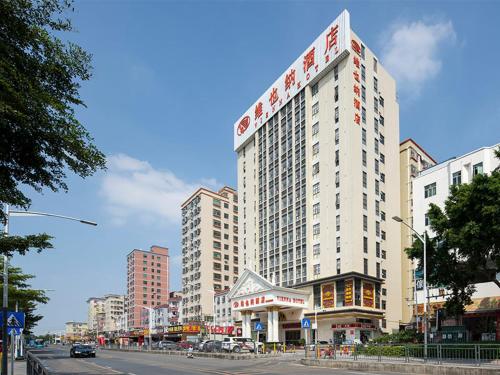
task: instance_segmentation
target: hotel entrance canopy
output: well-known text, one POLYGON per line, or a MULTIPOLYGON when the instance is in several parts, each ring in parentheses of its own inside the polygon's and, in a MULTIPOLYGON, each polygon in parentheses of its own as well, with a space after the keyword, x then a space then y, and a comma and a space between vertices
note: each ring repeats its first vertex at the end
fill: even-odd
POLYGON ((268 316, 267 337, 267 342, 273 342, 278 341, 278 334, 279 326, 278 315, 280 311, 287 310, 300 310, 300 316, 302 316, 302 310, 307 309, 309 305, 310 292, 277 286, 267 280, 249 269, 245 269, 240 277, 228 294, 233 312, 240 312, 242 316, 242 337, 250 337, 251 331, 251 314, 259 312, 267 312, 268 316))

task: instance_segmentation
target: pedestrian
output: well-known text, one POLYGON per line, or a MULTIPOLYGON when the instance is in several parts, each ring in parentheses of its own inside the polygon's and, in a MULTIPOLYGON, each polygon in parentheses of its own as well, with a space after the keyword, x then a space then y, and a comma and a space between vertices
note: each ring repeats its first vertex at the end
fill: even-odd
POLYGON ((193 347, 191 346, 189 346, 187 354, 187 358, 193 359, 194 358, 193 353, 193 347))

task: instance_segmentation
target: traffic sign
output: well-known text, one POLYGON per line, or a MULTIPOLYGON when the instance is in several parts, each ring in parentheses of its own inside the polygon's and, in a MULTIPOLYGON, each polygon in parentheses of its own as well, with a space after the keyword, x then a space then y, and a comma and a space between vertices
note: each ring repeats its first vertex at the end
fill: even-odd
POLYGON ((311 327, 311 320, 307 318, 303 318, 301 322, 301 327, 304 329, 310 329, 311 327))
MULTIPOLYGON (((15 328, 19 329, 24 328, 25 320, 25 316, 24 312, 11 312, 9 311, 7 315, 7 324, 8 328, 15 328)), ((0 312, 0 327, 4 326, 3 325, 3 314, 4 313, 0 312)))
POLYGON ((8 335, 11 335, 12 332, 17 336, 21 335, 23 328, 8 327, 7 332, 8 335))
POLYGON ((258 321, 259 322, 255 322, 255 331, 262 331, 264 330, 264 326, 262 322, 258 321))

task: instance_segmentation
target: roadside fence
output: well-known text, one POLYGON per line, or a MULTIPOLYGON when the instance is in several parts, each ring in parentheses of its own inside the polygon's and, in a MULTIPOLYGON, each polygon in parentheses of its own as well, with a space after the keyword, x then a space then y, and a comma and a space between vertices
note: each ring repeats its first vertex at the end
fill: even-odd
POLYGON ((336 360, 371 361, 386 362, 423 363, 467 365, 484 366, 496 366, 500 367, 500 344, 428 344, 426 354, 424 345, 420 344, 379 344, 357 345, 338 345, 318 345, 312 353, 305 352, 306 357, 336 360))

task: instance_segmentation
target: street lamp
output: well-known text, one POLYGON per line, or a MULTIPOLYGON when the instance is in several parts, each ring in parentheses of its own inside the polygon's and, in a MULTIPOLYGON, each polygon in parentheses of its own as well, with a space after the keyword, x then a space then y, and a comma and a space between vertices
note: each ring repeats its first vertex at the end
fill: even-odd
MULTIPOLYGON (((7 336, 8 292, 8 268, 9 258, 5 253, 3 256, 4 265, 3 278, 3 304, 2 311, 3 315, 2 338, 2 351, 4 355, 2 357, 2 368, 1 375, 7 375, 8 371, 7 368, 8 362, 7 353, 8 349, 7 336)), ((5 204, 4 212, 5 214, 4 235, 9 236, 9 222, 10 216, 33 216, 37 217, 42 216, 59 218, 73 221, 77 221, 83 224, 94 226, 97 226, 97 223, 90 221, 62 215, 40 212, 25 211, 9 210, 9 205, 5 204)), ((13 357, 12 360, 12 367, 11 371, 13 372, 13 357)))
MULTIPOLYGON (((424 306, 424 358, 427 358, 427 346, 428 342, 427 335, 427 308, 428 298, 427 275, 426 242, 427 237, 426 236, 426 231, 422 236, 411 226, 405 222, 398 216, 393 216, 392 219, 404 225, 412 231, 416 236, 423 244, 423 280, 424 302, 423 300, 424 306)), ((418 311, 418 305, 417 307, 417 313, 418 311)), ((416 283, 415 288, 416 290, 416 283)))
POLYGON ((213 312, 212 321, 212 328, 213 340, 215 340, 215 310, 216 312, 215 295, 216 294, 215 290, 208 289, 207 291, 211 293, 213 293, 213 309, 212 314, 213 312))

